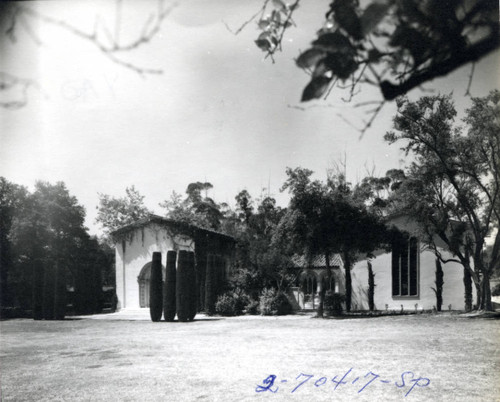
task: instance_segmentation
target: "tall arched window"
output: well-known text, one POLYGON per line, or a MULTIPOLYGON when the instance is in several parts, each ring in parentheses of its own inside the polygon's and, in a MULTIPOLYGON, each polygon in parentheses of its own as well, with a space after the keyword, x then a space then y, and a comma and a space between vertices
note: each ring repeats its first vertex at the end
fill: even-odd
POLYGON ((418 242, 417 238, 404 235, 394 239, 392 246, 392 296, 418 296, 418 242))

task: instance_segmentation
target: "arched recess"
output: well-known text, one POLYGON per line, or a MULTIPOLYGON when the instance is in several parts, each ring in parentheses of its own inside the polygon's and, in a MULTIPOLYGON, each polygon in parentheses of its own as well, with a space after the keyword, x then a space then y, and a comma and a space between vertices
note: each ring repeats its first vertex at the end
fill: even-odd
MULTIPOLYGON (((149 307, 149 293, 151 272, 151 268, 152 262, 148 262, 143 266, 137 279, 139 286, 139 303, 141 308, 145 308, 149 307)), ((165 281, 166 272, 166 268, 162 264, 162 281, 165 281)))
POLYGON ((332 271, 329 279, 326 271, 321 273, 320 278, 322 284, 324 288, 327 292, 332 291, 330 292, 334 293, 338 292, 338 285, 336 285, 336 280, 335 275, 332 271))

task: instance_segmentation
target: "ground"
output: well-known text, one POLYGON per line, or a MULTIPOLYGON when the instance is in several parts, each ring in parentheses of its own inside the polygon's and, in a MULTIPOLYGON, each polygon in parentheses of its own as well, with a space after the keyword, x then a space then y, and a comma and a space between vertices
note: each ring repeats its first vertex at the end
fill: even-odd
POLYGON ((277 317, 259 317, 210 318, 199 315, 193 323, 150 322, 147 310, 56 321, 10 320, 0 323, 1 401, 274 401, 379 401, 500 401, 499 360, 500 320, 468 317, 450 313, 368 318, 330 319, 316 319, 309 315, 277 317))

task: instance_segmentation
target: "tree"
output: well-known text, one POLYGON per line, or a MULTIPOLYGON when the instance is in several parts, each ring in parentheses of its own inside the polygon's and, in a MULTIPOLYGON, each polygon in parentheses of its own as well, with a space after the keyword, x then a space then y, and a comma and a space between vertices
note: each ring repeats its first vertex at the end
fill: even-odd
MULTIPOLYGON (((275 236, 276 241, 285 241, 303 251, 306 256, 310 258, 320 255, 324 256, 326 264, 327 278, 331 278, 330 257, 333 253, 340 253, 344 264, 346 279, 346 309, 350 312, 352 291, 350 270, 361 254, 369 254, 387 241, 386 227, 376 215, 369 213, 364 205, 354 199, 353 194, 343 177, 339 177, 337 181, 330 177, 327 186, 316 180, 311 182, 310 177, 313 172, 307 169, 297 168, 293 170, 288 167, 287 172, 288 178, 281 190, 289 189, 292 195, 289 207, 285 216, 280 223, 275 236)), ((321 286, 320 299, 318 310, 318 316, 322 316, 325 291, 325 286, 321 286)))
MULTIPOLYGON (((303 101, 322 97, 331 85, 351 79, 353 87, 360 83, 378 84, 385 99, 391 100, 432 79, 447 74, 467 63, 476 61, 498 48, 499 44, 498 2, 493 0, 479 1, 454 0, 448 1, 433 0, 424 2, 413 0, 404 1, 384 0, 373 1, 362 6, 359 0, 334 0, 329 5, 324 26, 318 32, 318 38, 296 60, 299 67, 312 71, 312 77, 302 96, 303 101)), ((281 49, 284 32, 292 26, 292 16, 298 7, 299 0, 288 4, 280 0, 271 2, 266 1, 260 15, 259 28, 263 31, 255 43, 270 56, 281 49), (271 15, 266 15, 267 6, 272 8, 271 15)))
MULTIPOLYGON (((43 318, 42 304, 45 304, 45 318, 62 318, 65 314, 67 289, 74 288, 75 297, 74 304, 76 310, 91 312, 100 311, 102 270, 107 269, 112 262, 108 255, 101 247, 95 238, 90 237, 84 224, 85 210, 70 193, 62 182, 54 184, 43 182, 36 182, 34 193, 29 193, 26 189, 1 179, 2 191, 2 201, 0 208, 2 219, 2 234, 6 236, 8 243, 8 281, 6 285, 6 294, 10 295, 7 305, 19 307, 24 310, 33 310, 35 318, 43 318), (8 224, 3 232, 4 222, 8 224)), ((6 267, 2 262, 2 270, 6 267)))
MULTIPOLYGON (((296 60, 297 66, 307 71, 312 78, 302 92, 302 101, 327 97, 334 87, 348 91, 350 100, 357 91, 360 84, 378 85, 385 100, 368 103, 369 108, 378 103, 371 112, 372 116, 363 130, 368 129, 386 100, 392 100, 425 83, 449 73, 469 63, 474 63, 499 47, 498 0, 432 0, 428 1, 410 0, 374 0, 366 3, 355 0, 333 0, 328 7, 325 21, 311 47, 302 52, 296 60)), ((259 13, 251 18, 259 18, 258 25, 261 33, 255 42, 272 60, 276 52, 281 50, 286 30, 293 26, 293 15, 299 6, 299 1, 287 3, 281 0, 265 0, 259 13)))
MULTIPOLYGON (((450 96, 423 97, 414 103, 404 98, 397 100, 398 112, 393 121, 395 131, 388 132, 384 138, 391 143, 401 141, 405 143, 403 149, 414 156, 414 160, 406 170, 407 179, 399 190, 400 200, 405 201, 405 210, 419 222, 427 233, 431 247, 433 237, 437 236, 443 241, 454 256, 454 260, 461 263, 470 275, 476 287, 479 308, 491 310, 490 274, 497 268, 500 261, 500 236, 498 232, 500 217, 500 159, 500 92, 496 90, 482 98, 472 98, 472 107, 467 110, 464 121, 466 128, 455 125, 456 111, 450 96), (491 253, 485 254, 486 238, 491 234, 493 242, 491 253)), ((444 262, 437 249, 434 245, 437 255, 444 262)))
POLYGON ((97 208, 98 212, 96 222, 101 224, 103 231, 108 242, 110 242, 110 234, 119 228, 148 217, 152 213, 144 204, 144 198, 133 185, 125 190, 127 196, 120 198, 112 197, 109 195, 99 193, 99 205, 97 208))
POLYGON ((167 210, 166 217, 188 223, 201 227, 216 230, 220 228, 222 216, 219 206, 212 198, 208 197, 208 191, 212 189, 213 185, 208 182, 195 182, 189 184, 186 190, 187 197, 183 200, 181 196, 174 191, 171 196, 170 200, 166 200, 159 205, 167 210))
POLYGON ((16 215, 20 213, 21 209, 25 203, 28 195, 27 189, 10 182, 3 177, 0 177, 0 268, 0 306, 11 306, 13 301, 9 286, 9 274, 13 267, 13 262, 11 232, 14 220, 16 219, 16 215))

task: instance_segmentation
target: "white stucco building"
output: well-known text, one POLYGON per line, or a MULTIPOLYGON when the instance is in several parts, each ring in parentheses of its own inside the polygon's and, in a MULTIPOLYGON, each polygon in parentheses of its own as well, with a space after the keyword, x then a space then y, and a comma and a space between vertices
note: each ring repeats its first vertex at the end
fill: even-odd
POLYGON ((118 308, 136 309, 149 306, 149 282, 153 252, 162 252, 162 267, 165 272, 167 250, 177 251, 182 250, 194 251, 195 255, 200 309, 203 308, 204 298, 205 277, 207 258, 210 254, 219 258, 219 277, 226 277, 230 274, 233 244, 234 240, 229 236, 213 231, 153 215, 145 219, 119 229, 112 234, 115 241, 116 283, 116 290, 118 301, 118 308))

